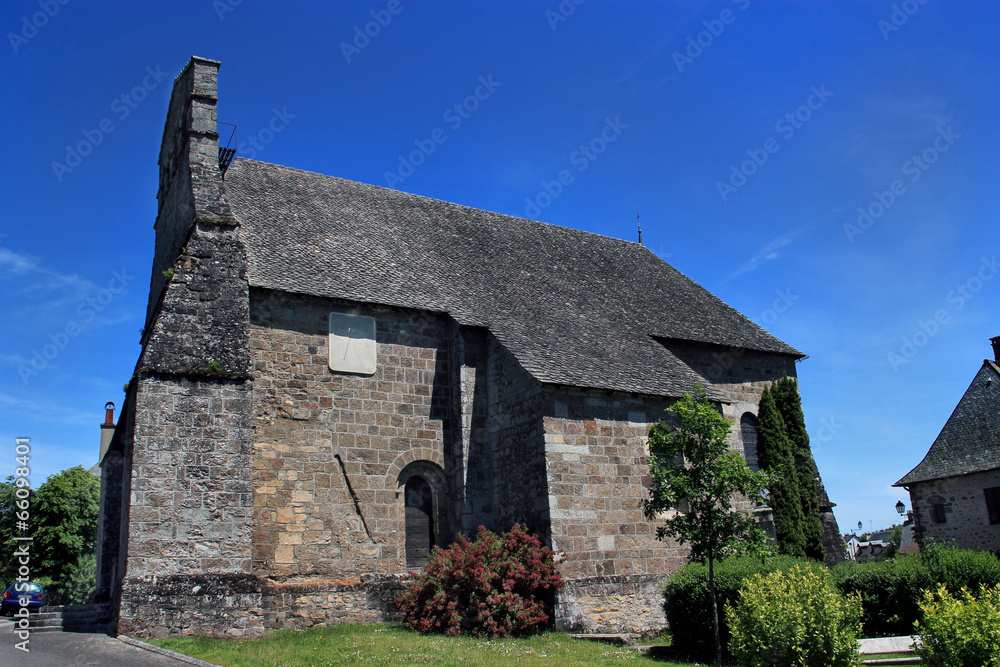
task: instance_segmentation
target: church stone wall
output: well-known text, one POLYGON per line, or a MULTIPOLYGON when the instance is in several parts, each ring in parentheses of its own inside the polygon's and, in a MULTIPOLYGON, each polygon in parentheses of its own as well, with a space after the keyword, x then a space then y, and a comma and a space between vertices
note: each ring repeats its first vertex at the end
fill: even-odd
MULTIPOLYGON (((257 290, 252 296, 250 344, 254 376, 253 423, 254 573, 281 581, 321 577, 339 585, 357 584, 363 576, 395 574, 405 570, 403 509, 398 477, 406 465, 423 460, 443 469, 451 434, 448 353, 449 320, 432 314, 257 290), (376 317, 378 338, 377 369, 373 377, 332 372, 328 366, 328 314, 335 310, 376 317)), ((446 501, 438 517, 439 531, 448 535, 448 509, 446 501)), ((448 488, 437 489, 440 501, 446 500, 448 488)))
MULTIPOLYGON (((661 629, 667 624, 662 609, 662 583, 686 561, 688 550, 672 542, 655 539, 656 524, 645 519, 640 504, 649 492, 647 433, 673 401, 664 398, 572 388, 548 388, 545 393, 543 422, 553 548, 565 558, 559 569, 569 581, 558 597, 557 624, 560 628, 590 632, 649 632, 661 629)), ((793 357, 670 340, 670 350, 704 378, 706 388, 725 397, 722 413, 735 426, 729 440, 734 450, 743 451, 738 425, 743 412, 756 413, 763 387, 786 374, 795 377, 793 357)), ((753 511, 752 502, 736 501, 738 509, 753 511)))
POLYGON ((594 632, 648 632, 664 628, 661 589, 663 581, 684 562, 687 550, 670 541, 659 542, 655 536, 655 524, 644 517, 640 501, 648 495, 649 482, 647 440, 650 427, 670 404, 667 399, 608 392, 550 388, 545 392, 544 447, 547 468, 552 544, 561 559, 560 571, 568 582, 557 598, 557 627, 568 630, 594 632))
POLYGON ((921 545, 932 539, 935 543, 952 544, 962 548, 995 551, 1000 549, 1000 524, 990 524, 984 493, 985 488, 1000 487, 1000 470, 988 471, 912 484, 909 488, 911 503, 916 519, 916 538, 921 545), (936 523, 932 507, 938 502, 944 506, 945 523, 936 523))
POLYGON ((489 426, 490 438, 496 449, 496 528, 504 531, 517 522, 542 536, 549 533, 546 469, 543 446, 542 403, 541 387, 495 339, 491 339, 489 350, 489 426))
POLYGON ((495 453, 489 430, 490 406, 489 383, 489 334, 485 329, 455 326, 452 365, 456 372, 452 386, 460 388, 453 402, 454 423, 459 425, 457 438, 452 449, 451 476, 454 499, 461 510, 452 526, 455 534, 473 535, 480 525, 491 529, 495 527, 495 509, 497 501, 495 453))
MULTIPOLYGON (((539 384, 486 330, 462 327, 442 314, 254 289, 249 294, 249 354, 253 380, 146 375, 137 379, 128 574, 123 587, 120 631, 147 637, 184 633, 253 636, 267 629, 396 619, 393 604, 405 586, 405 523, 400 478, 417 466, 435 487, 437 539, 441 545, 481 524, 504 531, 517 521, 544 536, 558 554, 566 586, 555 598, 556 622, 561 629, 591 632, 652 632, 664 628, 661 588, 665 579, 685 561, 687 549, 655 539, 655 524, 646 520, 640 506, 649 486, 647 432, 672 401, 662 398, 539 384), (335 310, 377 318, 377 370, 373 376, 334 373, 328 367, 328 314, 335 310)), ((728 393, 727 416, 736 422, 745 405, 754 410, 764 380, 735 378, 714 388, 728 393)), ((767 367, 752 372, 774 378, 789 369, 767 367)), ((772 357, 744 362, 774 364, 772 357)))

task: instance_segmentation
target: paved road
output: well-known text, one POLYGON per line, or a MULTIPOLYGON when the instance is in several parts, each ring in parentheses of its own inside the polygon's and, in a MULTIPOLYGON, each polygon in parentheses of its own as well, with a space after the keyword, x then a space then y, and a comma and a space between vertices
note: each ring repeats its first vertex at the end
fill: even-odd
MULTIPOLYGON (((14 644, 21 641, 13 631, 12 621, 8 618, 1 618, 0 624, 0 663, 6 667, 189 667, 192 663, 150 651, 102 634, 60 632, 34 632, 30 635, 27 653, 16 649, 14 644)), ((198 662, 204 666, 210 663, 198 662)))

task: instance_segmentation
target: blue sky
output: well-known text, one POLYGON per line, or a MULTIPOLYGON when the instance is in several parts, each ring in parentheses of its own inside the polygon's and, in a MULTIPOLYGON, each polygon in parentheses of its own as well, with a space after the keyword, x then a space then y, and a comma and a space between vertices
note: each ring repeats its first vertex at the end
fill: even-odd
POLYGON ((892 506, 906 494, 889 486, 919 462, 990 350, 988 337, 1000 335, 997 220, 1000 95, 1000 3, 929 0, 850 2, 558 2, 335 2, 7 0, 0 5, 3 153, 0 186, 0 477, 13 473, 15 436, 32 437, 32 483, 69 466, 95 464, 104 402, 120 403, 139 351, 152 259, 158 150, 172 80, 192 54, 221 61, 219 120, 237 124, 243 156, 632 240, 639 212, 645 245, 728 303, 809 356, 797 366, 814 452, 843 529, 887 525, 898 519, 892 506))

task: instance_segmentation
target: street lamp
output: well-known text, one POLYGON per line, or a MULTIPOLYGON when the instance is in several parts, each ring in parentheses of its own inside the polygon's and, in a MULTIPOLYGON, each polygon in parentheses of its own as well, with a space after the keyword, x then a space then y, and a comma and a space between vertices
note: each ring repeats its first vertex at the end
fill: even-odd
POLYGON ((902 516, 905 512, 905 506, 903 502, 902 501, 898 501, 895 506, 895 508, 898 514, 902 516))

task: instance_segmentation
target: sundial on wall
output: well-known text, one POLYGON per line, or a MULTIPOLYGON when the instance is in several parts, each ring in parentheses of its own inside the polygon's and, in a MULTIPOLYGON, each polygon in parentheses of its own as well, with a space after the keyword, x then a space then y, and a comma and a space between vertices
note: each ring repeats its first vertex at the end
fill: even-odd
POLYGON ((339 313, 329 313, 329 366, 333 371, 372 375, 376 369, 376 326, 375 319, 371 317, 339 313))

